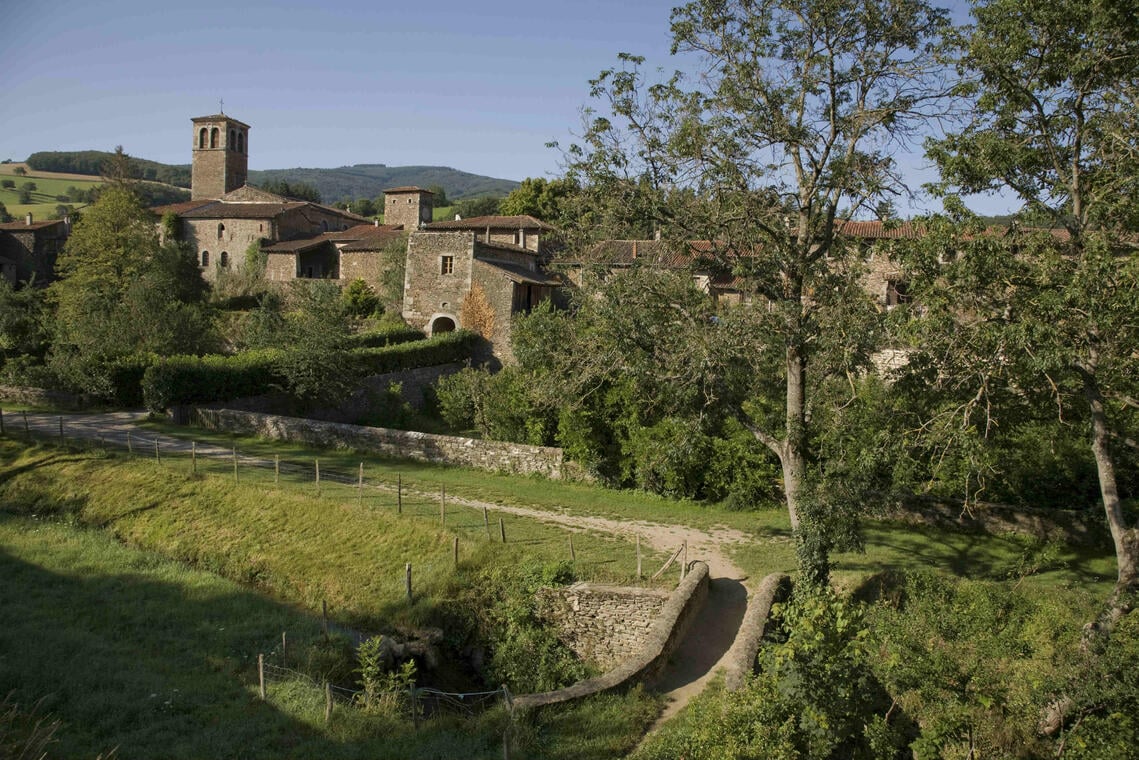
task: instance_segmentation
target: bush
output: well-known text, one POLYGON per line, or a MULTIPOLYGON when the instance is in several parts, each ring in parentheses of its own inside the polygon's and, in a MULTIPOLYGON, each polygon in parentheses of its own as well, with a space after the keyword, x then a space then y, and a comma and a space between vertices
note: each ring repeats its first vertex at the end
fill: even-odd
POLYGON ((174 406, 210 402, 263 394, 281 382, 277 367, 281 354, 279 350, 268 349, 259 351, 250 351, 231 357, 213 355, 201 357, 178 356, 159 359, 146 370, 141 383, 146 407, 153 412, 160 413, 174 406))
POLYGON ((349 314, 358 317, 366 317, 374 314, 381 309, 380 299, 375 292, 363 279, 358 278, 351 281, 344 289, 342 296, 349 314))

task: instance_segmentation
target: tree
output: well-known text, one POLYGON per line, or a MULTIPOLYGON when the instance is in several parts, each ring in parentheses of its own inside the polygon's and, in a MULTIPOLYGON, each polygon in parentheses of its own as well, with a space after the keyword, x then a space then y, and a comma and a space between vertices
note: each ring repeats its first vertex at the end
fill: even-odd
POLYGON ((13 189, 16 187, 14 179, 5 179, 0 181, 0 186, 4 189, 13 189))
POLYGON ((484 196, 482 197, 459 200, 454 205, 455 213, 463 218, 467 218, 479 216, 492 215, 499 213, 499 204, 501 199, 493 196, 484 196))
POLYGON ((634 215, 647 216, 669 239, 708 241, 710 257, 747 282, 762 306, 750 310, 752 328, 740 337, 752 342, 752 370, 756 378, 781 377, 780 409, 754 407, 746 419, 752 433, 780 459, 788 512, 808 579, 824 580, 835 530, 827 524, 836 514, 821 491, 808 489, 808 479, 821 470, 809 423, 816 392, 830 375, 843 375, 865 361, 875 339, 874 308, 850 275, 859 255, 835 234, 838 217, 879 208, 904 189, 891 157, 943 104, 937 52, 947 15, 918 0, 695 0, 672 12, 672 52, 696 55, 703 77, 692 90, 679 72, 664 82, 646 84, 639 57, 622 54, 623 67, 602 72, 592 83, 592 94, 606 105, 606 114, 591 112, 582 144, 568 149, 570 176, 596 197, 629 203, 634 215))
POLYGON ((427 188, 433 195, 433 203, 435 207, 439 208, 451 205, 450 201, 443 186, 436 184, 427 188))
POLYGON ((289 347, 278 366, 286 379, 289 392, 304 405, 336 401, 349 392, 357 380, 347 355, 348 326, 347 321, 347 307, 338 287, 332 281, 294 281, 289 294, 295 308, 286 317, 285 333, 289 341, 289 347))
POLYGON ((318 203, 322 202, 321 194, 316 187, 305 182, 292 182, 282 179, 280 180, 272 180, 262 183, 261 189, 287 198, 318 203))
POLYGON ((542 178, 525 178, 518 187, 501 200, 498 212, 504 215, 529 215, 552 224, 559 225, 563 222, 566 214, 565 200, 579 189, 575 182, 566 178, 550 180, 542 178))
MULTIPOLYGON (((948 273, 934 271, 931 251, 925 258, 924 279, 935 286, 955 288, 950 296, 929 302, 956 332, 943 334, 937 344, 959 363, 948 376, 961 381, 968 371, 978 380, 969 391, 977 401, 965 411, 989 406, 1003 387, 1042 397, 1067 420, 1083 413, 1098 474, 1101 495, 1118 562, 1117 584, 1107 614, 1111 620, 1130 608, 1129 596, 1139 589, 1139 529, 1125 520, 1117 474, 1120 446, 1134 446, 1128 433, 1136 429, 1139 328, 1139 266, 1131 245, 1139 225, 1139 110, 1139 10, 1132 3, 1109 0, 1087 3, 1070 0, 991 0, 974 8, 975 24, 960 40, 960 62, 972 100, 971 118, 962 129, 929 147, 943 174, 943 190, 966 194, 995 191, 1010 192, 1023 204, 1021 222, 1053 228, 1053 233, 1014 229, 1002 240, 976 234, 947 239, 960 253, 948 273)), ((959 210, 959 199, 950 195, 950 210, 959 210)))
POLYGON ((21 166, 14 167, 13 173, 19 176, 26 176, 27 172, 25 168, 21 166))
POLYGON ((179 243, 159 244, 155 220, 126 185, 116 184, 103 189, 98 199, 77 222, 57 262, 57 280, 49 289, 49 298, 56 309, 50 364, 70 387, 105 397, 112 396, 111 370, 115 362, 135 353, 199 353, 213 346, 210 316, 203 301, 208 287, 201 278, 193 252, 179 243))
POLYGON ((1 201, 0 203, 0 223, 4 223, 11 222, 13 218, 8 211, 5 206, 1 201))

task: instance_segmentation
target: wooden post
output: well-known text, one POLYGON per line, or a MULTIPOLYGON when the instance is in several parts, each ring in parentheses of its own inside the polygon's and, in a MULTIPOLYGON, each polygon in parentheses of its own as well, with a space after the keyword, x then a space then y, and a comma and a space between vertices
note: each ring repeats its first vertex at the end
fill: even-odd
POLYGON ((274 457, 275 472, 274 483, 279 485, 280 469, 280 458, 279 454, 275 454, 274 457))
POLYGON ((192 474, 196 474, 196 441, 192 441, 192 447, 191 451, 192 461, 192 474))
POLYGON ((409 603, 413 603, 412 578, 412 566, 410 562, 405 564, 405 583, 407 599, 409 603))
POLYGON ((453 561, 455 566, 457 567, 459 562, 459 537, 456 535, 453 539, 453 561))
POLYGON ((63 418, 61 415, 58 420, 59 428, 59 438, 61 445, 64 441, 64 425, 63 418))
POLYGON ((680 569, 680 580, 683 581, 686 575, 688 562, 687 558, 688 554, 687 544, 687 540, 684 540, 683 545, 682 563, 680 569))
POLYGON ((235 446, 232 449, 232 454, 233 470, 235 483, 239 482, 238 463, 238 459, 235 446))
POLYGON ((362 461, 359 465, 358 482, 358 504, 362 506, 363 492, 363 478, 364 466, 362 461))
POLYGON ((287 651, 287 639, 286 632, 282 630, 281 639, 281 654, 282 666, 284 667, 287 661, 286 657, 287 651))
POLYGON ((155 452, 156 462, 160 462, 160 454, 159 439, 156 435, 155 442, 155 452))
MULTIPOLYGON (((133 454, 133 450, 132 433, 128 430, 127 434, 128 452, 129 454, 133 454)), ((25 419, 26 422, 26 416, 25 419)))
POLYGON ((417 731, 419 727, 419 714, 414 683, 409 684, 409 702, 413 720, 414 729, 417 731))
POLYGON ((265 702, 266 696, 266 690, 264 672, 264 655, 259 653, 258 658, 259 684, 260 699, 265 702))
POLYGON ((330 723, 332 714, 333 704, 331 688, 330 682, 325 681, 325 721, 326 725, 330 723))
POLYGON ((2 408, 0 408, 0 435, 4 435, 5 433, 3 414, 2 408))
POLYGON ((321 492, 320 483, 320 474, 319 459, 315 459, 315 480, 317 496, 319 497, 321 492))
POLYGON ((642 578, 642 557, 639 533, 636 536, 636 572, 638 581, 642 578))
POLYGON ((571 534, 569 537, 569 549, 572 563, 576 563, 576 554, 574 549, 573 538, 571 534))
POLYGON ((397 473, 397 514, 402 514, 402 475, 397 473))
POLYGON ((488 537, 490 536, 490 531, 488 509, 484 504, 483 508, 484 526, 487 529, 488 537))
POLYGON ((500 535, 502 543, 506 543, 506 536, 503 517, 502 519, 500 516, 499 521, 500 535))
POLYGON ((30 429, 28 421, 26 409, 22 411, 26 438, 30 439, 30 429))
POLYGON ((326 600, 322 600, 322 629, 325 640, 327 641, 329 637, 329 628, 327 608, 327 604, 326 600))
POLYGON ((445 508, 445 486, 441 486, 440 513, 441 527, 445 527, 445 519, 446 515, 445 508))

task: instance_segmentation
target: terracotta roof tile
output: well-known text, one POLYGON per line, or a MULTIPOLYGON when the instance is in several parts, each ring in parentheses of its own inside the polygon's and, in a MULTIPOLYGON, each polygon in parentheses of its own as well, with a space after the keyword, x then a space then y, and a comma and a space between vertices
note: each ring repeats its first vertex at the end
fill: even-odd
POLYGON ((432 191, 415 186, 401 186, 382 190, 384 194, 419 192, 430 195, 435 195, 432 191))
POLYGON ((481 263, 500 271, 508 277, 511 281, 522 284, 530 284, 554 287, 562 285, 562 280, 541 271, 533 271, 517 265, 494 261, 480 260, 481 263))
POLYGON ((507 216, 489 215, 464 219, 434 222, 425 225, 426 230, 484 230, 488 227, 495 229, 515 230, 520 229, 534 229, 550 231, 557 230, 554 226, 528 215, 507 216))
POLYGON ((62 220, 50 220, 35 222, 29 225, 23 220, 19 220, 0 224, 0 230, 12 232, 31 231, 38 231, 58 225, 63 225, 66 223, 62 220))

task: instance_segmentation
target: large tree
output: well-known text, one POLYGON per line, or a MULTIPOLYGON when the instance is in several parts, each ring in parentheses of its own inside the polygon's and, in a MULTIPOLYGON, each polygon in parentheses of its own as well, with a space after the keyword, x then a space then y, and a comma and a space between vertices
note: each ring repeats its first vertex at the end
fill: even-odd
POLYGON ((672 11, 672 52, 687 56, 701 75, 690 85, 680 73, 653 85, 646 82, 639 57, 622 54, 623 67, 604 72, 591 84, 605 111, 591 112, 582 144, 569 148, 570 172, 595 199, 627 204, 625 217, 645 217, 668 238, 708 240, 708 255, 742 278, 757 298, 747 339, 754 343, 755 377, 781 376, 780 409, 753 407, 747 419, 755 437, 773 451, 781 463, 787 508, 809 578, 824 579, 834 532, 824 526, 833 512, 809 482, 818 468, 810 424, 814 392, 833 374, 847 372, 865 360, 873 341, 874 310, 851 275, 859 255, 837 235, 836 224, 843 216, 881 209, 904 188, 891 157, 943 104, 937 52, 947 16, 920 0, 694 0, 672 11))
POLYGON ((941 356, 954 358, 954 366, 942 366, 943 377, 974 377, 973 403, 961 409, 991 408, 992 392, 1010 384, 1021 398, 1034 392, 1046 396, 1064 418, 1086 421, 1107 521, 1118 561, 1117 587, 1110 607, 1113 618, 1129 607, 1128 597, 1139 585, 1139 529, 1126 523, 1116 471, 1121 448, 1130 445, 1128 431, 1134 431, 1139 361, 1134 350, 1139 343, 1139 271, 1134 250, 1139 215, 1139 10, 1132 0, 992 0, 974 7, 975 24, 963 32, 959 63, 973 101, 970 120, 959 130, 929 147, 941 169, 946 190, 965 194, 999 190, 1022 202, 1021 226, 999 241, 990 233, 945 240, 958 249, 958 261, 938 276, 937 287, 950 289, 951 297, 930 299, 954 330, 940 333, 941 356), (1033 225, 1052 231, 1033 235, 1033 225))

